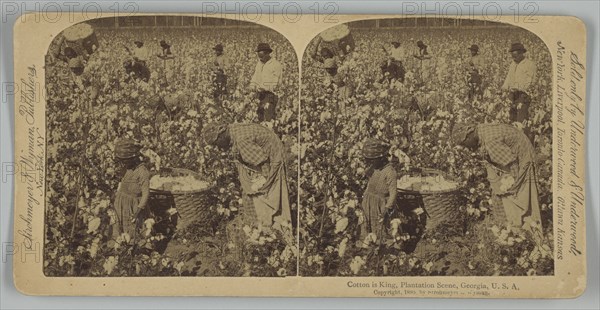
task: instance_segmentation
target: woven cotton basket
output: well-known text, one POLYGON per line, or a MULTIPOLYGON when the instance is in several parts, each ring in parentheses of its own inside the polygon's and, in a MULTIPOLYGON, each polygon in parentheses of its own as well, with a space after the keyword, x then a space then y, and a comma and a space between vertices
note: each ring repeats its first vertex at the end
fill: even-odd
MULTIPOLYGON (((444 222, 451 222, 457 219, 459 214, 459 208, 461 201, 460 186, 453 189, 440 191, 428 191, 424 190, 418 191, 398 188, 397 198, 400 208, 405 209, 407 208, 414 209, 421 207, 427 212, 427 229, 432 229, 444 222)), ((433 169, 425 169, 418 175, 422 176, 427 175, 444 175, 445 179, 451 179, 440 171, 433 169)))
MULTIPOLYGON (((174 207, 179 213, 179 219, 177 225, 178 229, 182 229, 194 222, 202 222, 210 219, 214 217, 209 203, 210 199, 209 194, 212 186, 200 190, 190 191, 170 191, 155 189, 150 189, 150 202, 154 209, 167 210, 174 207)), ((164 168, 158 173, 162 176, 193 176, 199 180, 205 180, 202 176, 195 172, 190 170, 178 168, 164 168)))

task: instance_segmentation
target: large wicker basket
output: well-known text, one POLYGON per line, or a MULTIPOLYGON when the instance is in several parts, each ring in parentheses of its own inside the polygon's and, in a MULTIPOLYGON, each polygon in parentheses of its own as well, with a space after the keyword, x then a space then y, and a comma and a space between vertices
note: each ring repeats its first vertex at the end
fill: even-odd
POLYGON ((321 39, 323 40, 321 43, 321 47, 327 47, 336 55, 346 54, 355 50, 355 42, 352 34, 348 26, 344 24, 341 24, 327 29, 320 34, 321 39))
MULTIPOLYGON (((171 208, 175 208, 179 215, 177 223, 177 228, 182 229, 194 222, 203 221, 212 218, 214 211, 211 211, 209 202, 211 198, 209 192, 213 185, 203 189, 192 191, 169 191, 157 189, 150 189, 150 205, 154 212, 160 212, 165 211, 171 208)), ((190 170, 178 168, 164 168, 158 173, 162 176, 193 176, 199 180, 206 180, 202 176, 195 172, 190 170)))
MULTIPOLYGON (((448 190, 432 191, 422 190, 418 191, 398 188, 397 200, 399 205, 402 210, 411 210, 419 208, 423 208, 427 215, 426 225, 427 229, 433 229, 442 223, 446 223, 455 221, 459 214, 459 207, 461 203, 460 187, 448 190)), ((436 176, 440 175, 449 180, 453 180, 439 170, 431 169, 424 169, 417 174, 412 175, 425 176, 436 176)))
POLYGON ((95 52, 99 45, 94 28, 90 25, 86 23, 79 23, 68 28, 64 30, 62 34, 64 38, 64 44, 69 47, 74 49, 77 54, 87 59, 91 54, 95 52))

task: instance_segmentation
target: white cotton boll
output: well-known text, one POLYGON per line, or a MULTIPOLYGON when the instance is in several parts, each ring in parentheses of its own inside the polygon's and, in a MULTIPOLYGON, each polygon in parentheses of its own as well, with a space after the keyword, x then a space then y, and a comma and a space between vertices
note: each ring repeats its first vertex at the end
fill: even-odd
POLYGON ((153 219, 146 219, 144 222, 145 231, 144 232, 144 236, 148 237, 151 233, 154 225, 155 224, 155 220, 153 219))
POLYGON ((327 120, 331 118, 331 113, 327 111, 325 111, 320 114, 320 122, 322 123, 327 120))
POLYGON ((347 248, 348 238, 344 238, 341 242, 338 248, 338 255, 340 258, 344 256, 345 253, 347 248))
POLYGON ((400 164, 410 164, 411 161, 409 156, 405 153, 399 149, 394 152, 394 156, 396 156, 397 157, 400 164))
POLYGON ((500 190, 503 192, 507 192, 513 185, 515 181, 513 177, 510 175, 506 174, 501 178, 500 183, 500 190))
POLYGON ((396 236, 398 233, 399 228, 401 223, 401 220, 396 218, 397 219, 393 219, 390 223, 391 227, 391 234, 392 236, 396 236))
POLYGON ((101 223, 101 219, 97 217, 94 217, 93 219, 88 222, 88 227, 87 234, 96 233, 101 223))
POLYGON ((207 188, 210 184, 209 182, 196 179, 194 176, 179 176, 175 177, 155 175, 150 180, 150 188, 153 189, 169 191, 190 191, 201 190, 207 188))
POLYGON ((251 189, 256 192, 257 191, 266 183, 266 178, 262 176, 261 176, 257 178, 252 182, 251 189))
POLYGON ((348 218, 344 217, 345 218, 342 218, 337 221, 336 222, 335 233, 339 233, 344 231, 347 227, 349 223, 349 222, 348 218))
POLYGON ((167 214, 171 216, 172 216, 178 213, 177 209, 173 208, 171 208, 167 210, 167 214))
POLYGON ((397 180, 397 187, 400 189, 418 191, 441 191, 456 189, 459 183, 446 179, 442 176, 414 176, 406 175, 397 180))
POLYGON ((350 264, 350 268, 354 275, 358 274, 361 269, 365 264, 365 260, 361 257, 360 256, 356 256, 352 261, 350 264))

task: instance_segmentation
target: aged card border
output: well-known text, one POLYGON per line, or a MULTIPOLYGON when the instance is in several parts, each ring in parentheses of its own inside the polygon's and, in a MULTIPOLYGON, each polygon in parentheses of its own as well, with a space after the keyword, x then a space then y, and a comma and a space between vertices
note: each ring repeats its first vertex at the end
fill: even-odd
MULTIPOLYGON (((556 171, 559 159, 572 160, 574 172, 565 176, 563 190, 558 189, 557 174, 553 175, 554 200, 558 203, 560 196, 564 198, 564 211, 578 221, 570 231, 571 217, 567 218, 564 226, 555 225, 555 240, 559 229, 573 232, 580 255, 573 255, 569 250, 572 243, 565 243, 565 254, 563 259, 556 259, 554 276, 544 277, 455 277, 393 278, 395 282, 456 283, 460 288, 461 283, 473 284, 497 282, 515 286, 519 289, 492 291, 490 297, 516 298, 521 297, 561 298, 579 296, 586 287, 585 232, 585 156, 584 135, 576 129, 585 122, 585 69, 583 78, 575 83, 574 92, 582 99, 565 101, 564 110, 564 122, 558 121, 557 92, 557 41, 566 48, 568 55, 575 55, 580 63, 586 66, 586 29, 584 23, 574 17, 539 17, 537 24, 514 23, 509 17, 502 17, 500 21, 528 29, 538 35, 547 45, 553 57, 553 83, 554 87, 553 132, 553 171, 556 171), (568 133, 574 130, 573 139, 579 146, 567 140, 564 149, 569 151, 560 158, 556 144, 557 132, 561 127, 568 133)), ((26 255, 24 260, 14 258, 14 278, 17 289, 23 293, 35 295, 99 295, 166 296, 299 296, 370 297, 375 296, 371 288, 350 288, 349 281, 367 283, 380 280, 390 282, 392 278, 309 278, 305 277, 268 278, 52 278, 44 276, 42 260, 29 259, 36 255, 26 255)), ((52 36, 71 24, 67 19, 53 24, 29 22, 22 23, 19 19, 14 27, 15 81, 27 80, 29 76, 44 89, 44 57, 52 36), (33 33, 41 39, 32 41, 22 39, 33 33), (35 74, 31 69, 35 65, 35 74)), ((28 150, 28 142, 31 134, 37 140, 37 132, 45 139, 44 101, 33 101, 33 119, 27 119, 27 113, 22 114, 20 108, 29 104, 23 97, 15 96, 15 159, 28 150)), ((313 37, 333 24, 319 23, 309 20, 294 24, 286 23, 281 16, 275 15, 272 24, 267 20, 257 22, 275 29, 287 37, 295 48, 300 63, 305 48, 313 37), (304 31, 296 31, 300 25, 304 31)), ((27 222, 22 219, 28 212, 28 194, 44 201, 33 189, 29 190, 28 186, 35 188, 35 183, 24 181, 17 175, 15 179, 15 243, 23 243, 23 233, 28 231, 27 222)), ((31 235, 43 247, 44 204, 36 205, 30 197, 29 201, 32 205, 31 235)), ((397 15, 338 15, 339 22, 367 19, 401 17, 397 15)), ((458 289, 445 296, 417 291, 402 295, 408 297, 466 297, 459 294, 469 289, 458 289)), ((566 89, 571 88, 571 80, 568 76, 565 81, 561 81, 566 89)), ((555 224, 559 204, 555 203, 555 224)), ((27 18, 33 19, 33 14, 27 14, 27 18)))

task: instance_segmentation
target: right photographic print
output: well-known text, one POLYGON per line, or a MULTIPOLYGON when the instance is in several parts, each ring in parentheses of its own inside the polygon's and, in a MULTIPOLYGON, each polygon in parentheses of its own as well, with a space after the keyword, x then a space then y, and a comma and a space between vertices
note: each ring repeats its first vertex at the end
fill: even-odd
POLYGON ((303 55, 301 77, 301 105, 299 207, 300 275, 317 277, 368 276, 541 276, 554 274, 552 180, 552 57, 546 44, 532 32, 513 25, 473 19, 429 18, 366 19, 336 25, 318 34, 309 44, 303 55))

